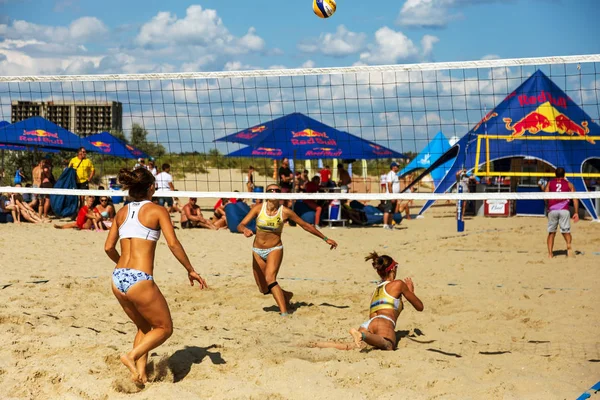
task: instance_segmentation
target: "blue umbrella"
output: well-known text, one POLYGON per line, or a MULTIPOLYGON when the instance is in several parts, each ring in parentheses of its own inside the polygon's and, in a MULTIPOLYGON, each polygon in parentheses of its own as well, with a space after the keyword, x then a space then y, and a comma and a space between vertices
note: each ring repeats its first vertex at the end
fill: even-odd
POLYGON ((96 151, 106 155, 131 159, 144 158, 149 158, 147 154, 122 141, 109 133, 110 132, 103 132, 86 137, 86 139, 90 144, 96 148, 96 151))
MULTIPOLYGON (((0 150, 19 151, 34 151, 35 149, 34 147, 15 145, 8 145, 0 144, 0 150)), ((58 153, 61 151, 60 150, 45 148, 40 150, 41 152, 52 153, 58 153)))
POLYGON ((83 146, 87 151, 94 152, 99 151, 84 139, 44 118, 37 116, 0 128, 0 144, 21 145, 40 148, 48 148, 60 150, 76 150, 83 146))
POLYGON ((301 159, 337 158, 352 159, 406 158, 403 154, 346 132, 338 130, 300 113, 294 113, 276 119, 215 140, 221 142, 249 144, 249 147, 232 152, 227 156, 236 157, 283 157, 301 159))

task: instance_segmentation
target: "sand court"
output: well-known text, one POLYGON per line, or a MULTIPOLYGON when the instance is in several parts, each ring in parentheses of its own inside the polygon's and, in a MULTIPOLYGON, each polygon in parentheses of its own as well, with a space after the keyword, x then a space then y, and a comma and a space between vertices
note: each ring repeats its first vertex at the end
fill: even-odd
MULTIPOLYGON (((174 323, 174 336, 150 354, 149 384, 141 391, 128 381, 128 373, 117 357, 130 348, 135 328, 122 311, 110 288, 113 265, 103 252, 105 233, 54 230, 50 225, 4 225, 0 243, 3 272, 0 279, 0 380, 4 398, 133 398, 180 398, 345 398, 350 399, 403 397, 416 399, 513 398, 575 398, 600 379, 600 327, 597 265, 600 261, 598 224, 582 221, 573 227, 575 260, 560 253, 553 259, 546 259, 544 218, 468 219, 466 233, 457 234, 451 207, 432 208, 425 219, 406 221, 395 231, 372 228, 326 229, 326 234, 340 244, 334 252, 297 228, 284 228, 285 257, 278 280, 286 290, 294 291, 294 314, 287 318, 280 317, 272 297, 259 294, 251 274, 251 239, 225 231, 176 231, 194 266, 211 287, 203 292, 189 285, 185 271, 173 258, 162 238, 157 247, 155 278, 170 306, 174 323), (397 323, 398 350, 391 352, 308 348, 313 341, 351 341, 348 330, 365 322, 376 275, 362 258, 373 250, 393 256, 399 263, 398 278, 411 277, 426 309, 420 314, 406 306, 397 323)), ((564 242, 558 237, 555 250, 564 249, 564 242)))

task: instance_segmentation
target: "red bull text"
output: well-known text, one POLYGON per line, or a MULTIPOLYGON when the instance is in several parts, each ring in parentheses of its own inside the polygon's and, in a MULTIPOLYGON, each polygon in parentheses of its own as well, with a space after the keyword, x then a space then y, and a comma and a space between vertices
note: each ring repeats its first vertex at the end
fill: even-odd
POLYGON ((529 105, 542 104, 548 101, 551 105, 566 108, 567 108, 567 100, 571 100, 570 98, 561 96, 557 97, 553 97, 551 93, 546 91, 542 91, 538 96, 534 95, 530 96, 526 94, 519 95, 517 98, 521 107, 529 105))
POLYGON ((389 150, 382 147, 378 145, 373 144, 369 144, 373 149, 373 154, 381 156, 392 155, 392 152, 389 150))
POLYGON ((311 129, 305 129, 298 132, 292 132, 292 136, 291 143, 294 145, 310 145, 333 146, 337 146, 337 142, 333 139, 329 138, 327 134, 322 132, 318 132, 311 129), (298 138, 308 138, 306 139, 296 139, 298 138))
POLYGON ((283 153, 281 149, 273 148, 268 148, 260 147, 258 148, 253 150, 251 154, 253 155, 260 156, 267 156, 280 157, 283 153))
POLYGON ((23 131, 23 135, 19 136, 19 141, 24 142, 33 142, 49 144, 56 145, 63 145, 63 140, 59 138, 58 133, 54 133, 48 132, 44 130, 38 129, 39 130, 23 131))
POLYGON ((313 149, 306 151, 305 156, 314 157, 338 157, 342 156, 343 152, 341 149, 327 148, 313 148, 313 149))

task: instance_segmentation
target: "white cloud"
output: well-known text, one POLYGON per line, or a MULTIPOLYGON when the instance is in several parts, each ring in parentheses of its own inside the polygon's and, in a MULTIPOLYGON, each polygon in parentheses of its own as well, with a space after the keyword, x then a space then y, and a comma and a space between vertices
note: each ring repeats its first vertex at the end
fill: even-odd
POLYGON ((482 57, 481 60, 491 60, 500 59, 500 56, 496 54, 487 54, 482 57))
POLYGON ((204 9, 198 5, 191 5, 186 11, 185 17, 180 18, 169 12, 160 12, 148 22, 142 26, 135 40, 136 44, 146 48, 172 48, 176 53, 179 48, 194 48, 198 50, 211 51, 221 54, 244 54, 250 52, 264 51, 265 41, 256 34, 255 28, 251 27, 243 37, 237 37, 231 34, 217 14, 216 10, 210 9, 204 9))
POLYGON ((228 71, 234 71, 253 70, 260 69, 260 67, 254 66, 247 64, 245 64, 239 61, 230 61, 224 64, 223 70, 228 71))
POLYGON ((432 50, 434 44, 438 41, 437 37, 429 35, 424 36, 421 41, 422 49, 417 46, 405 35, 402 32, 393 30, 385 26, 376 31, 375 36, 375 43, 368 46, 368 51, 364 52, 360 54, 360 62, 367 64, 393 64, 402 61, 410 61, 419 60, 428 57, 432 50))
POLYGON ((326 55, 337 57, 342 57, 360 52, 364 47, 366 37, 364 33, 357 33, 347 30, 344 25, 339 25, 335 33, 323 33, 317 38, 309 39, 298 45, 298 47, 301 51, 309 53, 320 53, 326 55))
MULTIPOLYGON (((205 9, 199 6, 189 6, 183 19, 168 12, 160 12, 141 26, 136 37, 129 43, 118 40, 122 38, 117 29, 111 32, 103 22, 95 17, 81 17, 64 26, 42 25, 20 20, 0 24, 0 74, 20 75, 27 74, 101 73, 129 73, 215 70, 229 62, 235 62, 235 56, 252 53, 270 54, 263 38, 258 35, 254 27, 249 27, 245 35, 239 36, 231 34, 215 10, 205 9), (94 42, 110 43, 116 41, 115 48, 99 48, 92 45, 93 55, 87 45, 94 42)), ((59 1, 62 7, 72 0, 59 1)), ((274 49, 271 54, 280 54, 282 50, 274 49)))
POLYGON ((302 68, 314 68, 316 65, 314 61, 312 60, 307 60, 299 67, 302 68))
POLYGON ((27 40, 39 40, 44 42, 63 43, 74 43, 78 44, 95 39, 100 38, 108 32, 108 30, 104 23, 95 17, 83 17, 74 21, 67 27, 56 27, 31 23, 23 20, 16 20, 9 24, 0 24, 0 35, 6 39, 27 40))
POLYGON ((449 22, 463 18, 463 14, 455 9, 477 4, 499 2, 499 0, 406 0, 400 11, 399 15, 396 22, 400 25, 407 26, 437 28, 445 28, 449 22))

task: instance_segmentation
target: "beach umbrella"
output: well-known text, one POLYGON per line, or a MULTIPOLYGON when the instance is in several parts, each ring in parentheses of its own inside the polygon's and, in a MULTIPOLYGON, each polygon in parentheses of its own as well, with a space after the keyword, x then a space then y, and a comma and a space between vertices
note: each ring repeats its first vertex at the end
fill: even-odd
POLYGON ((96 151, 104 155, 131 159, 144 158, 150 158, 147 154, 140 150, 135 148, 129 144, 112 135, 108 132, 103 132, 92 135, 85 138, 90 144, 96 148, 96 151))
POLYGON ((299 160, 328 158, 333 159, 339 158, 350 159, 407 158, 403 154, 346 132, 338 130, 323 123, 300 113, 293 113, 215 140, 219 142, 247 144, 248 147, 226 154, 231 157, 249 157, 286 158, 299 160))
POLYGON ((15 145, 21 145, 36 148, 63 150, 76 150, 83 146, 88 152, 98 152, 97 148, 93 146, 83 138, 80 137, 66 129, 61 127, 54 123, 39 116, 35 116, 13 124, 10 124, 0 128, 0 144, 15 145))

